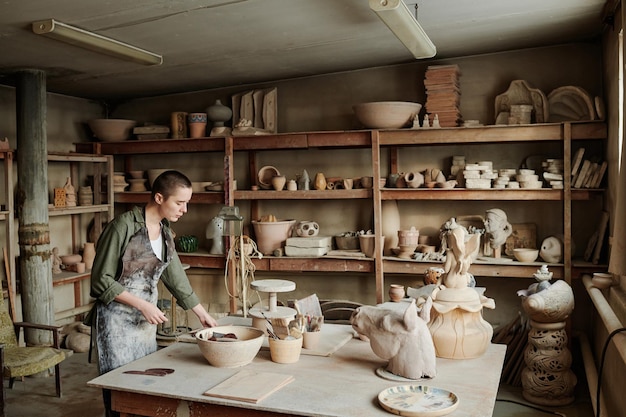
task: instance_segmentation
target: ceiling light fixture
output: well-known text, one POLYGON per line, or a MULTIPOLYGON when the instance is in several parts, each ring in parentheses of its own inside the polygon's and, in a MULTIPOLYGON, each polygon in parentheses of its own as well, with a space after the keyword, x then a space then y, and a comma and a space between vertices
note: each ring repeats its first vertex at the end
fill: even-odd
POLYGON ((44 35, 60 41, 101 53, 109 55, 126 60, 146 65, 158 65, 162 64, 163 60, 162 56, 128 44, 70 25, 60 22, 54 19, 46 19, 48 20, 37 21, 32 23, 32 29, 35 34, 44 35))
POLYGON ((436 48, 407 6, 402 0, 369 0, 369 6, 413 55, 417 59, 434 57, 436 53, 436 48))

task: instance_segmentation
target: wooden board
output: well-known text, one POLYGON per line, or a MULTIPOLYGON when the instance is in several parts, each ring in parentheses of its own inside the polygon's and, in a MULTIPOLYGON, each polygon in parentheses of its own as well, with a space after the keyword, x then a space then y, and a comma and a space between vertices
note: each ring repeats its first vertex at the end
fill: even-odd
POLYGON ((203 395, 253 403, 257 403, 261 401, 284 386, 294 381, 294 377, 291 375, 269 372, 256 371, 245 369, 238 372, 229 378, 206 391, 203 395))

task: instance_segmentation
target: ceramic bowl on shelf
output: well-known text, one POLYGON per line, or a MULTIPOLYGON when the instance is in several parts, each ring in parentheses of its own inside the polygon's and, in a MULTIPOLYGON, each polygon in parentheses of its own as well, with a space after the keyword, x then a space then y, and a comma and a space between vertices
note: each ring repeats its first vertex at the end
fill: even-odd
POLYGON ((202 354, 209 364, 216 367, 230 368, 243 366, 248 364, 252 361, 259 351, 262 345, 265 335, 263 331, 256 328, 243 326, 231 326, 219 326, 211 328, 206 328, 199 331, 195 335, 197 343, 202 354))
POLYGON ((358 236, 341 236, 337 235, 339 236, 334 236, 335 243, 338 250, 360 250, 360 244, 358 236))
POLYGON ((263 189, 272 189, 272 178, 276 176, 280 176, 280 173, 276 167, 272 166, 264 166, 259 169, 257 177, 259 186, 263 189))
POLYGON ((67 254, 69 255, 64 255, 60 256, 60 257, 62 264, 67 266, 70 265, 74 265, 82 261, 82 256, 79 254, 67 254))
POLYGON ((515 257, 517 261, 522 262, 534 262, 537 258, 539 254, 539 249, 523 248, 515 248, 513 251, 515 257))
POLYGON ((357 104, 353 106, 353 110, 359 122, 366 128, 383 129, 389 129, 405 127, 412 123, 414 116, 420 112, 422 105, 418 103, 394 101, 385 101, 381 102, 370 102, 357 104))
POLYGON ((291 237, 297 220, 260 221, 253 220, 252 223, 256 238, 257 247, 260 252, 265 255, 272 255, 273 251, 284 246, 287 238, 291 237))
POLYGON ((87 122, 95 137, 101 141, 106 142, 126 141, 130 136, 133 128, 136 126, 137 122, 133 120, 121 119, 92 119, 87 122))

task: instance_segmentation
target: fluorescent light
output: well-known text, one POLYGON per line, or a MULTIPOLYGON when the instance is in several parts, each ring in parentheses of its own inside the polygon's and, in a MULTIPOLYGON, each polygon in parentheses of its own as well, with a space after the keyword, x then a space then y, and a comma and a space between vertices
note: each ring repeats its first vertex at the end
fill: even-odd
POLYGON ((379 17, 414 56, 416 59, 433 57, 436 53, 436 48, 407 6, 402 0, 369 0, 369 6, 379 17))
POLYGON ((130 61, 146 65, 160 65, 163 61, 162 56, 145 50, 89 31, 57 21, 53 19, 32 22, 32 29, 35 34, 45 35, 54 39, 61 41, 94 51, 130 61))

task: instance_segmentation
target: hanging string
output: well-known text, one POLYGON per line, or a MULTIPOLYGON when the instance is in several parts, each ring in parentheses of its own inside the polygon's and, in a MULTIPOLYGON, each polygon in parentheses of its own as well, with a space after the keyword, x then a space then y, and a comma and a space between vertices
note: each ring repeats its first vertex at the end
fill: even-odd
MULTIPOLYGON (((228 252, 226 260, 224 279, 225 286, 229 297, 237 298, 243 306, 251 306, 247 296, 248 291, 244 291, 255 278, 254 275, 256 268, 252 260, 254 258, 262 259, 262 255, 259 251, 255 242, 246 236, 243 239, 235 238, 228 252), (235 284, 234 288, 236 294, 232 294, 228 285, 229 267, 231 261, 235 268, 235 284), (243 248, 240 247, 243 240, 243 248)), ((261 300, 259 294, 257 293, 260 302, 261 300)))

